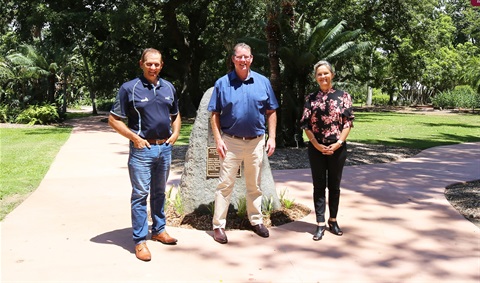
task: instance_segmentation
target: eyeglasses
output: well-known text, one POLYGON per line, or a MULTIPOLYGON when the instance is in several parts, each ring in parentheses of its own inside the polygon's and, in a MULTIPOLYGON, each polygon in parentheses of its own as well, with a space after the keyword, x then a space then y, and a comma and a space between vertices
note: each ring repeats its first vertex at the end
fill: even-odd
POLYGON ((241 61, 239 60, 243 60, 247 61, 251 60, 253 56, 251 55, 247 56, 243 55, 241 56, 234 56, 235 59, 241 61))

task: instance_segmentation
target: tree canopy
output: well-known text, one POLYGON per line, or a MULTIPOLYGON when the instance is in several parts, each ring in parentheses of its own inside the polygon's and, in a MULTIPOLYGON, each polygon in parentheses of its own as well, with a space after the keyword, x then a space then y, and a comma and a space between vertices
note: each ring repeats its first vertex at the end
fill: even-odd
POLYGON ((0 48, 0 104, 12 107, 25 107, 31 104, 54 103, 58 105, 74 104, 81 100, 92 103, 96 113, 96 101, 113 99, 120 84, 139 75, 138 61, 143 48, 152 47, 162 51, 165 62, 161 75, 175 84, 179 95, 181 111, 185 117, 194 117, 203 94, 218 78, 229 70, 230 52, 235 43, 245 40, 252 44, 255 61, 252 67, 270 78, 278 99, 282 104, 282 114, 278 131, 283 134, 280 144, 294 144, 293 132, 298 134, 297 121, 303 96, 316 87, 310 74, 313 64, 320 59, 328 59, 335 65, 337 75, 335 80, 359 101, 364 100, 367 94, 365 86, 373 87, 390 96, 390 103, 427 103, 439 92, 450 90, 459 85, 469 85, 479 93, 480 87, 479 59, 480 55, 480 9, 472 6, 468 0, 389 0, 385 1, 363 0, 333 0, 315 1, 269 0, 256 1, 248 0, 175 0, 121 1, 115 0, 85 1, 63 0, 5 0, 1 11, 0 48))

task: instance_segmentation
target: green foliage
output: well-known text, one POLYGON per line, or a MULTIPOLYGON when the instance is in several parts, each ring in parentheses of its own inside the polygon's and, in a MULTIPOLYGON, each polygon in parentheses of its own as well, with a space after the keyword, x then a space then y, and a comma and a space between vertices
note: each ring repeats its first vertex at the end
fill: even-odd
POLYGON ((0 105, 0 123, 14 123, 16 119, 21 112, 22 111, 19 107, 15 107, 7 105, 0 105))
POLYGON ((390 98, 391 97, 387 94, 382 93, 382 91, 378 89, 374 88, 376 89, 373 89, 372 100, 372 104, 378 106, 384 106, 388 105, 390 98))
POLYGON ((59 115, 57 110, 55 106, 51 105, 46 105, 40 106, 34 105, 30 106, 19 114, 15 121, 18 123, 31 125, 38 124, 44 125, 53 123, 59 121, 59 115))
POLYGON ((295 201, 295 199, 291 200, 286 198, 287 191, 286 187, 280 194, 280 202, 286 209, 290 209, 293 205, 295 201))
POLYGON ((273 197, 267 198, 269 197, 263 196, 262 199, 262 213, 266 215, 270 215, 274 210, 273 205, 273 197))
POLYGON ((211 216, 212 215, 213 217, 215 210, 215 202, 213 201, 211 202, 208 204, 207 203, 207 208, 211 216))
POLYGON ((472 109, 479 108, 480 106, 480 93, 477 92, 473 90, 471 86, 467 85, 463 85, 461 86, 456 86, 453 91, 454 95, 456 98, 456 102, 455 106, 458 108, 468 108, 472 109))
POLYGON ((238 197, 237 204, 237 216, 241 218, 244 218, 247 214, 247 208, 246 197, 244 196, 239 198, 238 197))
POLYGON ((341 85, 337 84, 339 88, 345 91, 351 95, 353 102, 353 103, 360 104, 364 104, 366 103, 367 93, 367 87, 364 85, 353 84, 349 84, 341 85))
POLYGON ((184 212, 184 206, 183 201, 181 197, 181 195, 179 191, 178 190, 173 201, 173 207, 176 212, 180 214, 183 214, 184 212))
POLYGON ((8 121, 8 110, 7 106, 0 106, 0 123, 7 123, 8 121))
POLYGON ((113 104, 115 100, 114 98, 110 99, 97 99, 97 109, 100 111, 110 111, 112 108, 113 104))
POLYGON ((181 195, 178 190, 173 199, 172 198, 172 193, 175 187, 175 186, 172 185, 167 191, 165 195, 164 211, 165 209, 166 211, 168 207, 172 207, 174 211, 180 214, 184 214, 184 206, 183 201, 181 197, 181 195))
POLYGON ((438 94, 432 98, 432 104, 437 108, 445 109, 460 108, 465 108, 474 109, 480 107, 480 94, 475 91, 469 86, 463 85, 465 86, 457 86, 452 90, 442 92, 438 94))
POLYGON ((166 191, 165 196, 164 210, 167 210, 167 207, 169 207, 172 201, 171 202, 171 197, 174 186, 173 185, 166 191))
POLYGON ((454 98, 450 91, 445 91, 447 92, 441 92, 435 95, 432 99, 432 103, 435 108, 445 109, 449 108, 453 108, 455 103, 454 100, 454 98))

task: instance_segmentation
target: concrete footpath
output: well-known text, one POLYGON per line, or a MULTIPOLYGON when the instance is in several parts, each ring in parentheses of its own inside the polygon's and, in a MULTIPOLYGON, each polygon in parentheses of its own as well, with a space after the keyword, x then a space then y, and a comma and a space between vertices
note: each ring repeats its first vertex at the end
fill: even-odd
MULTIPOLYGON (((57 155, 50 169, 36 191, 1 222, 1 282, 345 282, 480 282, 480 229, 460 215, 444 197, 445 186, 453 183, 480 179, 480 142, 432 148, 424 151, 415 157, 387 164, 349 166, 345 168, 338 221, 345 234, 339 237, 327 232, 319 243, 312 240, 315 223, 313 212, 301 220, 270 229, 270 238, 260 238, 250 231, 227 231, 230 243, 221 246, 213 240, 211 231, 202 231, 168 226, 168 232, 179 240, 177 246, 167 246, 157 242, 147 241, 153 259, 149 262, 143 262, 135 258, 131 234, 130 211, 130 186, 126 165, 128 154, 127 140, 114 132, 99 118, 94 121, 77 123, 74 132, 57 155)), ((313 209, 311 183, 309 169, 273 171, 278 191, 288 188, 288 197, 313 209)), ((181 178, 177 171, 170 178, 170 184, 178 184, 181 178)))

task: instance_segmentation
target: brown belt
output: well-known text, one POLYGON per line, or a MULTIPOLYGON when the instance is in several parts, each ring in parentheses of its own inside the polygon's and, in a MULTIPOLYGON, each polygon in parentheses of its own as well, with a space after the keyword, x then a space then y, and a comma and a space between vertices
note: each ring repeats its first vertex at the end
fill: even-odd
POLYGON ((232 138, 236 139, 247 140, 251 140, 261 137, 262 135, 255 136, 251 137, 244 137, 236 136, 225 133, 222 133, 225 135, 232 138))
POLYGON ((164 144, 167 140, 168 139, 146 139, 150 144, 159 145, 160 145, 164 144))

